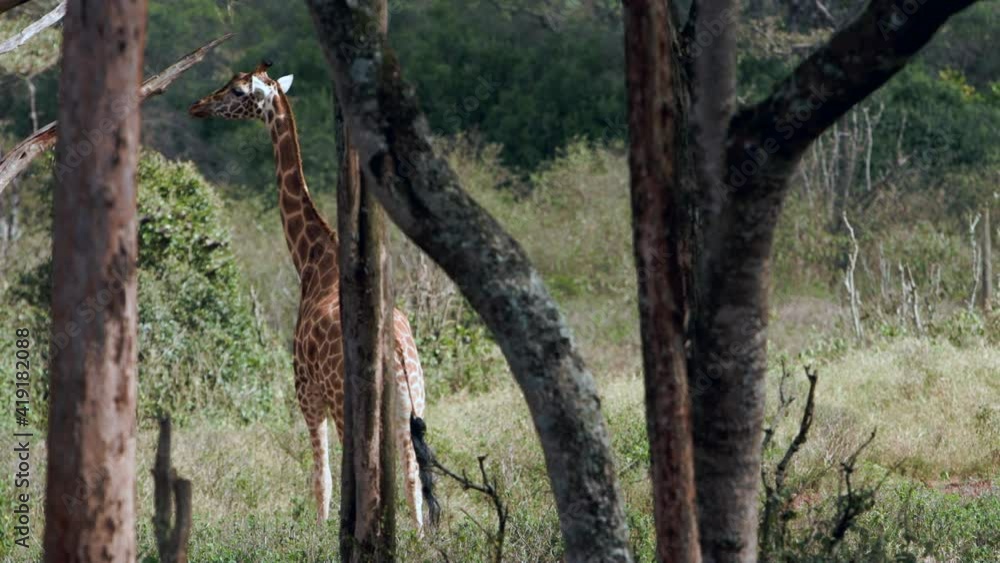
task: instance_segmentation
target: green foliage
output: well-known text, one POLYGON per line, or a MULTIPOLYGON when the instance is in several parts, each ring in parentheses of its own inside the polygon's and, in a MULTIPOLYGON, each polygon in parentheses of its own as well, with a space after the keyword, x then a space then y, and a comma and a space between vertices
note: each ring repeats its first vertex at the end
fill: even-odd
POLYGON ((885 115, 879 127, 884 140, 876 144, 873 157, 876 166, 883 166, 896 160, 902 155, 932 176, 938 176, 950 170, 969 168, 997 162, 998 153, 995 142, 995 133, 1000 127, 1000 105, 993 104, 989 98, 979 94, 960 71, 950 68, 937 73, 919 62, 909 65, 873 97, 876 101, 885 103, 885 115))
MULTIPOLYGON (((156 153, 143 153, 137 175, 139 183, 139 317, 138 321, 140 413, 146 417, 168 412, 182 419, 186 414, 205 409, 229 412, 245 420, 255 419, 278 405, 280 375, 288 372, 287 357, 281 353, 266 330, 257 323, 231 249, 228 232, 222 220, 221 203, 214 191, 189 164, 172 163, 156 153)), ((51 293, 51 259, 21 274, 3 298, 18 317, 10 322, 30 327, 36 339, 34 350, 40 357, 35 375, 36 397, 47 397, 49 338, 48 306, 51 293)), ((37 426, 45 426, 44 401, 38 400, 37 426)))
POLYGON ((557 29, 552 31, 528 15, 499 13, 492 1, 432 0, 419 9, 403 9, 390 25, 392 43, 400 55, 406 76, 414 84, 434 131, 446 135, 477 131, 487 143, 501 144, 504 163, 520 167, 532 167, 556 155, 557 150, 577 137, 605 141, 624 138, 624 58, 620 22, 595 21, 572 11, 561 12, 557 29))
POLYGON ((459 319, 447 322, 430 330, 422 330, 418 324, 414 329, 418 335, 416 342, 425 374, 426 394, 431 401, 462 391, 477 394, 496 388, 509 378, 505 361, 487 329, 470 308, 465 306, 459 319))

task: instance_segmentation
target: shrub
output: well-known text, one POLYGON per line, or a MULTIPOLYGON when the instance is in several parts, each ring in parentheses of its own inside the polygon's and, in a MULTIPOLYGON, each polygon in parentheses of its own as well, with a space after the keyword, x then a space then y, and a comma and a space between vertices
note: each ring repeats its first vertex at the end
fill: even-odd
MULTIPOLYGON (((153 152, 143 153, 138 170, 139 254, 138 258, 139 312, 138 326, 140 415, 155 415, 168 411, 183 420, 184 414, 203 409, 219 409, 234 412, 244 420, 254 419, 274 407, 279 374, 290 372, 286 355, 280 353, 265 328, 257 322, 230 246, 228 230, 221 218, 221 200, 190 164, 174 163, 153 152)), ((16 313, 14 324, 32 327, 36 350, 35 397, 47 397, 49 342, 49 301, 51 293, 51 257, 20 275, 2 298, 16 313)), ((36 423, 44 428, 46 416, 44 400, 35 403, 40 410, 36 423)))

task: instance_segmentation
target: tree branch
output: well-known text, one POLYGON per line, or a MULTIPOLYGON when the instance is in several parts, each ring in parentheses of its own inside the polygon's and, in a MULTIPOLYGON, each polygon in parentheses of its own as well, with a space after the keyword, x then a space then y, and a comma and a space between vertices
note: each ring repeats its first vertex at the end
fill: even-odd
POLYGON ((467 514, 476 526, 488 536, 494 545, 494 563, 501 563, 503 559, 503 551, 506 526, 509 512, 495 486, 496 481, 491 482, 485 467, 486 454, 477 457, 480 473, 482 477, 482 485, 471 480, 464 471, 459 475, 447 468, 434 458, 430 460, 431 465, 436 468, 443 474, 458 482, 464 490, 474 490, 487 496, 491 499, 497 518, 497 530, 496 534, 489 532, 473 518, 467 514))
POLYGON ((880 87, 905 66, 951 16, 974 4, 978 0, 927 0, 911 14, 904 12, 897 0, 873 0, 858 18, 838 32, 775 87, 767 99, 735 116, 730 125, 730 146, 741 153, 749 146, 762 146, 766 139, 774 139, 777 144, 776 151, 783 161, 794 161, 829 127, 854 106, 880 87))
POLYGON ((371 1, 313 0, 307 1, 336 84, 337 95, 364 173, 371 178, 377 197, 396 224, 452 278, 495 336, 527 401, 543 449, 569 560, 631 561, 626 524, 606 428, 594 379, 584 364, 563 317, 520 245, 463 190, 453 170, 432 150, 426 119, 418 108, 412 88, 403 81, 395 54, 365 31, 376 28, 371 1))
POLYGON ((43 30, 53 25, 59 21, 64 17, 66 10, 66 1, 63 0, 59 5, 37 21, 33 22, 20 32, 0 44, 0 54, 11 51, 21 46, 43 30))
MULTIPOLYGON (((15 177, 25 170, 38 155, 54 146, 57 139, 56 122, 51 122, 20 143, 0 161, 0 195, 15 177)), ((233 33, 227 33, 184 57, 160 73, 146 79, 139 92, 140 102, 148 98, 160 94, 183 73, 202 60, 212 48, 232 37, 233 33)))

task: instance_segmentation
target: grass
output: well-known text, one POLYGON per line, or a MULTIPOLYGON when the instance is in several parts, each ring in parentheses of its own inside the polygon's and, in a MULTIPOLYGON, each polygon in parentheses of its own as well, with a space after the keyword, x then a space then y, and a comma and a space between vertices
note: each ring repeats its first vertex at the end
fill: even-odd
MULTIPOLYGON (((871 427, 879 427, 879 436, 865 456, 867 478, 874 480, 902 459, 905 466, 884 487, 874 508, 847 539, 852 553, 894 557, 907 550, 942 555, 941 561, 989 561, 1000 556, 1000 542, 990 533, 1000 521, 998 454, 999 418, 982 419, 974 405, 1000 406, 1000 386, 985 375, 1000 361, 1000 352, 985 348, 957 349, 948 344, 904 339, 873 351, 852 353, 822 366, 814 431, 792 471, 803 479, 821 472, 833 476, 834 466, 871 427), (953 366, 951 377, 935 377, 946 366, 953 366), (905 358, 921 358, 920 366, 905 358)), ((318 527, 308 481, 312 466, 307 437, 300 415, 291 408, 266 423, 239 425, 213 419, 193 421, 175 431, 174 463, 179 474, 194 481, 195 519, 191 557, 198 562, 260 561, 335 561, 337 530, 334 520, 318 527)), ((506 554, 510 561, 558 561, 561 554, 558 526, 540 449, 523 400, 510 386, 473 396, 451 395, 429 405, 430 440, 447 466, 474 474, 476 455, 488 454, 488 466, 511 510, 506 554)), ((641 381, 629 375, 603 379, 601 390, 629 517, 633 544, 641 561, 652 559, 652 527, 641 381)), ((415 538, 406 505, 398 499, 402 561, 440 561, 444 551, 452 560, 486 561, 490 548, 482 528, 494 529, 494 518, 487 500, 444 480, 439 488, 445 515, 439 530, 425 543, 415 538)), ((151 529, 152 486, 150 474, 156 435, 147 421, 138 435, 140 530, 143 560, 151 561, 154 548, 151 529)), ((835 478, 811 484, 802 494, 824 501, 836 496, 835 478)), ((776 442, 785 444, 794 422, 779 426, 776 442)), ((35 445, 36 475, 41 476, 44 448, 35 445)), ((338 482, 340 446, 333 447, 334 483, 338 482)), ((42 479, 34 480, 32 495, 41 499, 42 479)), ((2 433, 0 448, 10 451, 9 432, 2 433)), ((33 521, 43 521, 38 503, 33 521)), ((333 504, 335 512, 339 497, 335 487, 333 504)))
MULTIPOLYGON (((795 532, 805 538, 827 518, 838 494, 837 464, 875 427, 879 435, 862 457, 860 477, 870 484, 886 479, 872 510, 863 516, 838 553, 822 561, 1000 561, 1000 490, 1000 350, 988 323, 972 331, 963 326, 918 338, 910 330, 884 331, 862 346, 852 340, 842 305, 823 280, 840 278, 827 271, 806 271, 800 280, 783 280, 785 289, 776 292, 769 337, 775 367, 768 377, 769 405, 773 408, 782 357, 794 371, 807 361, 820 370, 816 419, 808 442, 793 463, 792 477, 801 509, 795 532)), ((475 152, 460 142, 449 155, 469 192, 518 239, 541 272, 562 309, 601 388, 603 410, 609 424, 634 550, 639 561, 653 561, 652 514, 640 367, 625 161, 618 149, 590 149, 578 144, 528 180, 535 189, 528 195, 494 188, 521 182, 498 164, 495 147, 475 152)), ((411 315, 428 376, 430 441, 446 466, 475 475, 476 455, 487 454, 488 467, 511 511, 506 548, 508 561, 559 561, 562 553, 557 519, 540 448, 525 405, 498 350, 449 280, 396 231, 392 236, 398 304, 411 315)), ((191 561, 335 561, 338 531, 335 521, 317 526, 310 485, 311 459, 305 427, 293 399, 291 374, 278 374, 281 388, 268 415, 249 424, 216 414, 192 414, 175 429, 174 463, 180 475, 193 480, 195 506, 191 561)), ((279 226, 274 193, 249 199, 228 188, 223 195, 246 291, 255 294, 257 314, 288 351, 299 291, 279 226)), ((425 542, 416 539, 404 501, 397 499, 401 561, 477 561, 488 561, 490 548, 483 529, 493 530, 495 517, 487 500, 448 481, 440 482, 444 522, 425 542)), ((12 482, 0 480, 0 561, 36 560, 41 533, 45 451, 40 432, 33 446, 32 514, 34 547, 27 552, 12 550, 12 482)), ((142 561, 153 561, 151 467, 156 436, 149 418, 141 422, 138 438, 139 533, 142 561)), ((809 268, 818 258, 779 255, 779 274, 809 268)), ((788 418, 777 422, 776 444, 786 444, 796 427, 798 400, 788 418)), ((29 265, 46 239, 32 236, 16 258, 29 265)), ((11 417, 0 417, 0 450, 11 450, 11 417)), ((332 193, 319 192, 316 199, 332 221, 335 208, 332 193)), ((811 227, 787 222, 786 240, 811 227)), ((340 449, 333 446, 334 483, 338 482, 340 449)), ((798 376, 790 389, 801 398, 806 382, 798 376)), ((335 487, 332 511, 335 515, 339 492, 335 487)))

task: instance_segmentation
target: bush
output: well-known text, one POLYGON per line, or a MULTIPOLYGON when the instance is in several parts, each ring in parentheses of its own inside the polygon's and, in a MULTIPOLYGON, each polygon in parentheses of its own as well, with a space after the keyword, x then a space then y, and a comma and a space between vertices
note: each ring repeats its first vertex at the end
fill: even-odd
MULTIPOLYGON (((218 409, 236 413, 243 421, 256 418, 274 408, 280 374, 290 373, 287 356, 280 352, 264 326, 257 322, 230 246, 228 230, 221 218, 221 201, 192 165, 172 162, 154 152, 143 153, 138 170, 139 255, 138 259, 139 313, 138 323, 140 416, 171 412, 176 417, 204 409, 218 409)), ((49 303, 51 292, 51 257, 20 275, 2 298, 16 314, 11 323, 32 328, 36 353, 35 397, 47 397, 49 342, 49 303)), ((44 400, 35 402, 41 413, 34 422, 44 428, 46 416, 44 400)))

